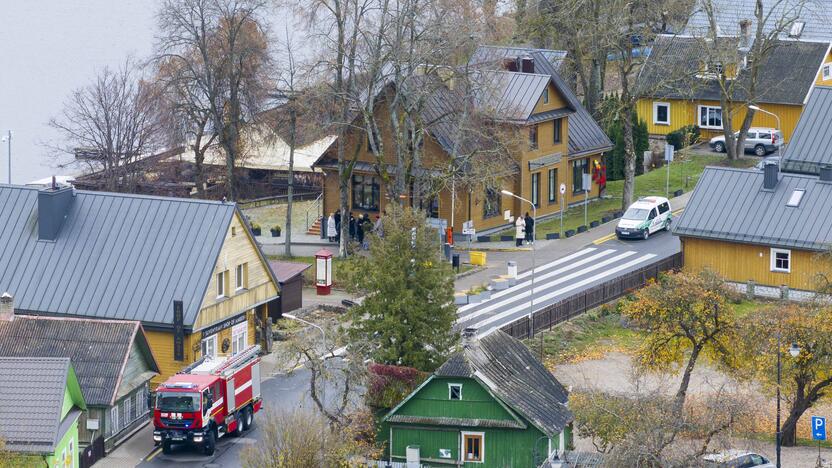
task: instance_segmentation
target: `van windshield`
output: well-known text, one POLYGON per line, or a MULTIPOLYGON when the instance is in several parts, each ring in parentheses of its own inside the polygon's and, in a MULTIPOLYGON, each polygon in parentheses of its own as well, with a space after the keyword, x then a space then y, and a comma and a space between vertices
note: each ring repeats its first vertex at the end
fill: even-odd
POLYGON ((649 209, 641 208, 630 207, 623 216, 623 219, 632 220, 642 220, 646 219, 650 211, 649 209))
POLYGON ((156 402, 156 408, 162 411, 177 412, 198 412, 200 407, 200 395, 196 393, 170 392, 158 392, 156 402))

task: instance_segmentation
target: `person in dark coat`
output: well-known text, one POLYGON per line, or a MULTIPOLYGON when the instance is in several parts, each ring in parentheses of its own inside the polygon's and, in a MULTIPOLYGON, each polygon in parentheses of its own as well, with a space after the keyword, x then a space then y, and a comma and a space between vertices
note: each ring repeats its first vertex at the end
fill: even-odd
POLYGON ((354 240, 356 237, 356 220, 353 215, 354 214, 350 212, 349 214, 348 229, 350 240, 354 240))
POLYGON ((358 241, 360 245, 363 245, 364 239, 364 229, 363 231, 364 214, 360 214, 358 219, 355 222, 355 233, 358 241))
POLYGON ((338 210, 337 212, 336 210, 334 217, 336 229, 336 233, 335 240, 336 242, 340 243, 341 229, 341 217, 340 210, 338 210))
POLYGON ((535 220, 530 216, 528 211, 525 216, 525 239, 527 244, 534 244, 534 226, 535 220))

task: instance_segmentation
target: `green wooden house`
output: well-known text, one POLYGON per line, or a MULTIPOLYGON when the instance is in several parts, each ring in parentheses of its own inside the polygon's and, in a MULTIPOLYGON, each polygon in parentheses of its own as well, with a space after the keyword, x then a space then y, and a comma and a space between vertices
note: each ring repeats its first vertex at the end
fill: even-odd
POLYGON ((568 392, 522 343, 498 330, 479 338, 475 329, 466 329, 462 335, 462 349, 453 355, 431 376, 383 418, 387 441, 389 462, 417 462, 424 466, 495 467, 537 467, 548 458, 555 457, 571 445, 573 416, 567 406, 568 392))
POLYGON ((0 437, 4 440, 5 450, 9 452, 9 466, 78 467, 78 419, 86 405, 77 377, 69 358, 39 358, 29 357, 17 358, 1 357, 0 362, 0 415, 0 437))

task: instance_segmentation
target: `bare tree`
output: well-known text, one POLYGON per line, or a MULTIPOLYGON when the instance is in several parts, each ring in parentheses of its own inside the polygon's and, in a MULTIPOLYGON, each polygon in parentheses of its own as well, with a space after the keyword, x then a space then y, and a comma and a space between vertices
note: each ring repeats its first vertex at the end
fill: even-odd
POLYGON ((59 116, 50 120, 49 124, 63 135, 66 145, 59 145, 59 151, 74 155, 83 154, 82 160, 95 170, 100 170, 108 191, 132 191, 140 174, 134 163, 158 150, 162 144, 160 115, 157 111, 159 96, 158 90, 142 79, 141 70, 129 59, 118 69, 105 68, 99 73, 91 84, 73 91, 59 116))
POLYGON ((268 42, 264 24, 259 15, 265 4, 265 0, 166 0, 157 16, 161 32, 157 46, 157 60, 167 61, 179 70, 178 79, 191 92, 197 94, 205 115, 210 116, 211 125, 225 154, 226 170, 226 191, 229 199, 234 200, 237 194, 235 166, 243 156, 244 149, 241 144, 242 127, 253 121, 264 101, 268 87, 268 42))
MULTIPOLYGON (((780 38, 799 17, 804 1, 777 0, 764 4, 763 0, 756 0, 753 21, 754 33, 751 37, 752 20, 748 19, 739 20, 740 28, 739 37, 728 37, 722 36, 718 25, 720 12, 716 11, 712 0, 702 0, 702 9, 708 19, 709 27, 708 34, 699 41, 706 60, 705 69, 699 77, 715 81, 719 89, 722 125, 728 160, 740 159, 744 153, 744 143, 755 114, 753 109, 748 108, 740 128, 739 133, 735 135, 733 127, 733 114, 737 108, 756 103, 758 98, 766 91, 759 89, 760 76, 766 66, 766 60, 781 43, 780 38)), ((784 80, 782 86, 789 86, 788 82, 784 80)))

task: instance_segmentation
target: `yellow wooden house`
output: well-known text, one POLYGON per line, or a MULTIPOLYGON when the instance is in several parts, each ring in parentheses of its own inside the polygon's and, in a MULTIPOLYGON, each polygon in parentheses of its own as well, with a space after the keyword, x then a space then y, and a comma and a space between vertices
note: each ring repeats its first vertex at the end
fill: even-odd
MULTIPOLYGON (((560 186, 565 185, 565 202, 566 206, 583 202, 587 197, 582 188, 583 174, 590 174, 603 164, 603 153, 612 147, 611 142, 558 73, 559 60, 563 55, 539 49, 506 48, 499 61, 472 63, 479 84, 482 115, 497 127, 514 136, 510 143, 503 175, 499 180, 468 187, 453 187, 447 182, 447 171, 453 154, 459 155, 459 148, 466 148, 469 153, 488 153, 466 141, 455 141, 458 133, 454 116, 460 114, 460 91, 455 88, 454 80, 447 80, 433 91, 424 111, 425 123, 422 162, 425 172, 438 174, 446 180, 438 195, 421 205, 431 218, 441 220, 460 234, 465 221, 471 220, 477 232, 492 231, 508 226, 503 213, 509 210, 514 217, 532 211, 529 205, 500 193, 503 188, 534 202, 538 217, 552 216, 560 211, 560 186)), ((366 131, 357 128, 346 136, 346 155, 357 157, 349 183, 349 209, 355 216, 366 214, 373 218, 383 212, 389 201, 366 131)), ((325 214, 334 213, 339 207, 339 182, 337 156, 334 144, 314 165, 325 172, 323 204, 325 214)), ((378 138, 384 143, 387 170, 395 175, 394 142, 385 101, 381 98, 376 105, 376 120, 379 124, 378 138)), ((596 198, 600 191, 594 182, 587 198, 596 198)))
POLYGON ((707 167, 698 182, 682 215, 673 228, 673 233, 681 238, 684 257, 684 268, 691 271, 710 269, 729 281, 742 285, 752 284, 774 288, 784 286, 795 290, 812 291, 832 280, 832 263, 828 254, 832 244, 832 219, 828 204, 832 197, 832 169, 821 172, 821 177, 778 172, 777 164, 769 164, 762 170, 707 167))
POLYGON ((20 314, 134 320, 141 321, 160 374, 152 380, 153 386, 203 356, 231 355, 253 344, 265 344, 269 332, 267 306, 279 296, 277 284, 239 209, 233 203, 75 190, 71 187, 39 188, 0 185, 0 225, 6 226, 0 233, 0 290, 12 293, 20 314))
POLYGON ((719 37, 719 47, 714 47, 710 41, 701 37, 677 35, 662 35, 656 38, 649 57, 645 62, 637 78, 636 89, 639 98, 636 105, 638 117, 645 121, 651 135, 662 136, 689 125, 698 126, 703 140, 722 134, 723 120, 717 74, 723 72, 728 76, 734 103, 731 110, 733 130, 738 131, 748 111, 748 104, 753 104, 778 117, 756 111, 751 126, 780 128, 786 142, 790 140, 807 99, 815 85, 832 84, 832 58, 829 41, 814 42, 783 39, 776 41, 760 68, 754 102, 749 101, 750 76, 748 47, 737 37, 719 37))

